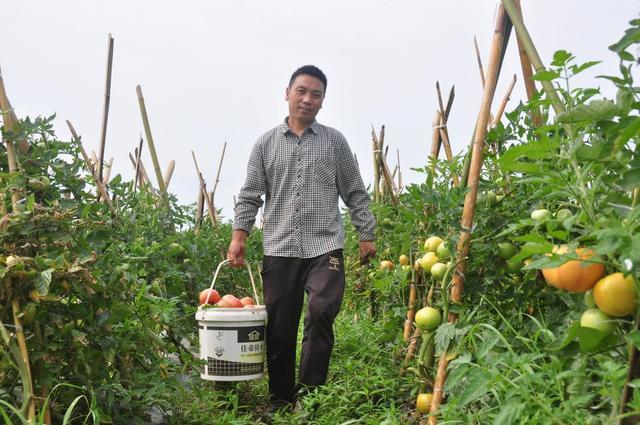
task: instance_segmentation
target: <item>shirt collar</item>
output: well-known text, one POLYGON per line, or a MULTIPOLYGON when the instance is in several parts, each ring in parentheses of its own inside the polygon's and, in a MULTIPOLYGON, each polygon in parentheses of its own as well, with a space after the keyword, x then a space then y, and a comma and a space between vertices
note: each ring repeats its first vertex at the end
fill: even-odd
MULTIPOLYGON (((289 132, 293 133, 287 122, 288 118, 286 116, 283 122, 280 126, 280 133, 285 134, 289 132)), ((315 120, 314 120, 307 130, 311 130, 315 135, 319 134, 320 126, 320 124, 315 120)))

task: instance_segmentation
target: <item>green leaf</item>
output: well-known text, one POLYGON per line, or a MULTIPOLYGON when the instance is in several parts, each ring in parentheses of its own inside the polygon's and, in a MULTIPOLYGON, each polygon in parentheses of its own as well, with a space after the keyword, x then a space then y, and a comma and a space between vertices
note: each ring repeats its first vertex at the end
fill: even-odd
POLYGON ((499 160, 499 164, 502 169, 509 171, 537 173, 544 173, 540 163, 531 163, 532 160, 549 158, 553 155, 555 151, 560 145, 560 141, 556 139, 542 139, 542 140, 512 147, 502 154, 499 160))
POLYGON ((25 209, 28 211, 32 211, 35 205, 35 197, 33 193, 29 195, 27 199, 25 209))
POLYGON ((457 399, 460 406, 464 406, 472 402, 476 401, 484 395, 485 395, 490 387, 489 382, 493 376, 489 372, 484 369, 476 368, 471 371, 467 376, 467 381, 462 392, 457 399))
POLYGON ((600 61, 591 61, 580 65, 575 65, 571 67, 572 74, 575 75, 580 73, 587 69, 592 67, 602 62, 600 61))
POLYGON ((630 190, 634 189, 640 186, 640 168, 635 168, 625 172, 622 177, 620 184, 624 189, 630 190))
POLYGON ((52 275, 53 269, 47 269, 42 272, 36 276, 35 281, 35 288, 39 296, 45 296, 48 294, 50 285, 52 279, 52 275))
POLYGON ((591 101, 587 104, 579 104, 574 108, 556 115, 556 122, 562 123, 566 123, 584 121, 596 121, 614 117, 620 114, 620 109, 612 100, 603 99, 591 101))
POLYGON ((524 404, 520 403, 510 403, 503 406, 499 413, 495 418, 492 425, 512 425, 510 424, 520 423, 519 419, 524 408, 524 404))
POLYGON ((446 351, 450 343, 453 339, 455 335, 455 325, 452 323, 445 323, 438 327, 434 338, 436 349, 436 353, 442 353, 446 351))
POLYGON ((626 339, 633 344, 636 348, 636 349, 640 349, 640 331, 638 330, 633 330, 633 331, 626 335, 626 339))
POLYGON ((630 123, 628 123, 624 130, 620 132, 614 143, 614 149, 617 151, 621 149, 630 139, 640 134, 640 117, 634 116, 630 123))
POLYGON ((579 161, 601 161, 610 158, 614 148, 614 141, 611 139, 597 139, 592 141, 591 145, 587 145, 583 144, 576 149, 576 156, 579 161))
POLYGON ((560 77, 560 73, 555 71, 547 70, 543 70, 545 69, 539 71, 532 76, 532 79, 538 81, 551 81, 556 79, 560 77))
POLYGON ((625 35, 616 43, 610 46, 609 45, 609 49, 617 53, 624 51, 628 47, 633 44, 640 42, 640 27, 633 27, 626 30, 625 35))
POLYGON ((562 67, 563 66, 573 58, 572 54, 564 50, 559 50, 554 53, 553 58, 551 65, 558 67, 562 67))
POLYGON ((621 110, 626 111, 631 110, 632 106, 635 99, 633 93, 629 89, 625 88, 620 88, 617 93, 616 100, 616 104, 621 110))

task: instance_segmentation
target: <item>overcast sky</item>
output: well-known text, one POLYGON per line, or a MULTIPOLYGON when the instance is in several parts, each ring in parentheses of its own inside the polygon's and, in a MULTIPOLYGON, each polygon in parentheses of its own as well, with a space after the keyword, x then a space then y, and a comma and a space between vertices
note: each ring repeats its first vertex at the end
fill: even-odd
MULTIPOLYGON (((215 199, 225 218, 232 218, 233 198, 243 183, 250 148, 260 134, 280 123, 288 112, 283 93, 291 73, 300 65, 313 63, 328 75, 328 92, 317 121, 339 129, 347 138, 359 161, 365 183, 372 182, 370 127, 386 124, 386 142, 393 151, 391 167, 395 166, 395 149, 399 149, 404 182, 417 182, 424 177, 409 168, 425 166, 430 147, 432 119, 437 105, 435 82, 439 81, 445 95, 455 83, 456 97, 448 123, 454 155, 467 146, 480 105, 481 87, 473 44, 475 34, 486 67, 497 2, 486 0, 341 1, 275 0, 157 1, 64 1, 0 0, 1 23, 0 64, 9 97, 19 117, 57 114, 55 128, 60 139, 71 138, 64 121, 69 119, 80 133, 87 150, 98 150, 104 95, 108 33, 115 39, 111 98, 105 158, 114 157, 114 172, 130 180, 134 172, 128 159, 143 129, 134 87, 141 84, 162 170, 172 158, 177 164, 169 189, 184 203, 195 202, 198 184, 190 153, 195 152, 207 183, 211 189, 224 142, 229 142, 215 199)), ((629 0, 522 0, 524 18, 544 63, 548 64, 554 51, 564 48, 577 56, 579 62, 603 60, 575 84, 598 86, 607 97, 615 96, 611 85, 595 75, 616 73, 618 59, 606 48, 622 36, 629 20, 639 17, 640 2, 629 0)), ((494 103, 500 101, 514 72, 519 78, 508 110, 525 97, 516 45, 512 36, 494 103)), ((152 163, 145 145, 143 161, 151 174, 152 163)))

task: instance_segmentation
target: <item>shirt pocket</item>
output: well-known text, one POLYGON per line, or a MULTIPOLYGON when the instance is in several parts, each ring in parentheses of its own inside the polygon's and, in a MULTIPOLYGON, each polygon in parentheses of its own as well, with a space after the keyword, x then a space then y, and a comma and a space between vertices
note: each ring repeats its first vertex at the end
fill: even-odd
POLYGON ((314 168, 313 173, 314 181, 326 185, 335 186, 336 182, 335 169, 335 164, 328 160, 324 159, 319 159, 314 162, 314 168))

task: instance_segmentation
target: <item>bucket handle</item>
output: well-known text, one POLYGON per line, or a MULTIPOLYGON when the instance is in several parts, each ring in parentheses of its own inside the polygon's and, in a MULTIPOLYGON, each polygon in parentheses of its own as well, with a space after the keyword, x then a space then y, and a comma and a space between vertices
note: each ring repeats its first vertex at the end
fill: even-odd
MULTIPOLYGON (((253 291, 254 298, 257 305, 261 305, 257 292, 254 280, 251 269, 248 262, 245 260, 245 264, 248 271, 253 291)), ((219 272, 221 267, 226 264, 230 263, 230 260, 224 260, 219 263, 214 274, 214 276, 209 289, 213 289, 219 272)))

